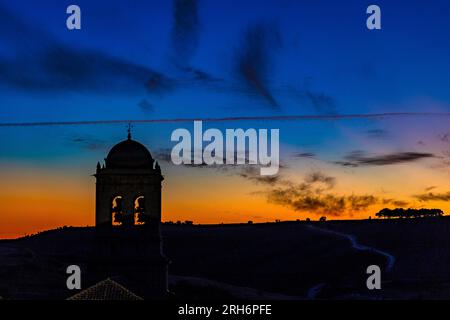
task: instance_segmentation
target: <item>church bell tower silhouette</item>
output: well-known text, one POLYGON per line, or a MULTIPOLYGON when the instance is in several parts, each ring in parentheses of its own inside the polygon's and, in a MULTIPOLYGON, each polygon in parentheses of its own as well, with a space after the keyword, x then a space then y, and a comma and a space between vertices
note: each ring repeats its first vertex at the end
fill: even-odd
POLYGON ((162 245, 160 233, 161 213, 161 193, 163 177, 159 165, 152 157, 148 149, 142 144, 132 139, 131 134, 131 127, 129 126, 127 139, 113 146, 106 157, 103 166, 98 162, 95 175, 96 181, 96 221, 94 250, 90 262, 89 272, 96 281, 113 278, 133 289, 136 293, 145 298, 164 298, 168 292, 167 269, 168 262, 162 251, 162 245))

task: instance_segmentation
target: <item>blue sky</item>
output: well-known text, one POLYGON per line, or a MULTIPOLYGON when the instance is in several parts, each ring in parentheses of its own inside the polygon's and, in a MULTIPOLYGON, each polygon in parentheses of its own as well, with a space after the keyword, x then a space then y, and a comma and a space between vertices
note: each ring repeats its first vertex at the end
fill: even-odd
POLYGON ((2 62, 8 63, 15 73, 1 78, 2 106, 0 117, 5 121, 23 121, 178 117, 189 116, 198 117, 232 115, 275 114, 356 113, 400 111, 416 111, 412 100, 419 98, 445 102, 449 101, 450 66, 447 60, 450 52, 448 15, 450 6, 447 1, 377 1, 382 10, 382 31, 368 31, 365 26, 367 1, 346 1, 344 5, 331 1, 226 1, 193 1, 195 8, 187 8, 182 14, 195 17, 174 21, 174 4, 169 1, 137 1, 132 4, 122 1, 77 1, 82 10, 82 30, 70 31, 65 28, 67 2, 41 1, 17 1, 13 4, 2 1, 1 10, 5 27, 0 35, 7 40, 1 42, 2 62), (255 87, 236 70, 246 54, 262 56, 256 61, 242 61, 253 65, 263 89, 255 87), (155 87, 150 90, 144 85, 153 78, 155 87), (188 67, 202 73, 199 77, 188 67), (310 97, 301 97, 304 92, 311 93, 310 97), (175 29, 180 30, 178 35, 173 35, 175 29))
MULTIPOLYGON (((42 1, 38 3, 20 0, 13 2, 0 1, 0 19, 3 25, 0 35, 0 118, 2 122, 62 121, 207 117, 308 114, 355 114, 391 112, 449 112, 450 57, 449 25, 450 4, 446 1, 378 1, 382 14, 382 30, 370 31, 365 27, 367 1, 346 1, 345 5, 332 1, 188 1, 184 2, 158 1, 78 1, 82 14, 82 30, 69 31, 65 26, 67 2, 42 1)), ((295 132, 312 130, 312 143, 336 135, 333 124, 327 123, 299 128, 297 124, 283 125, 288 133, 281 136, 290 143, 301 145, 295 132)), ((164 131, 150 127, 144 131, 165 141, 172 128, 164 131)), ((100 134, 99 127, 76 129, 92 136, 100 134)), ((112 133, 108 140, 114 139, 123 128, 115 126, 106 127, 112 133)), ((9 139, 22 141, 23 133, 15 132, 9 139)), ((53 129, 39 128, 43 136, 50 135, 53 129)), ((240 126, 259 126, 259 123, 241 123, 240 126)), ((361 126, 361 122, 351 122, 345 126, 361 126)), ((15 141, 5 142, 16 146, 15 141)))

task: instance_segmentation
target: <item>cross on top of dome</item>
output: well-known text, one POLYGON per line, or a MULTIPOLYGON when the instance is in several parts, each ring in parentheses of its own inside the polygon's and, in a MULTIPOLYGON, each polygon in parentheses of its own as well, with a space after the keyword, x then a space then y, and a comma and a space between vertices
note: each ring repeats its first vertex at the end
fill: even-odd
POLYGON ((128 125, 128 129, 127 130, 128 134, 127 136, 128 140, 131 140, 131 136, 132 138, 131 134, 131 130, 132 126, 130 122, 128 125))

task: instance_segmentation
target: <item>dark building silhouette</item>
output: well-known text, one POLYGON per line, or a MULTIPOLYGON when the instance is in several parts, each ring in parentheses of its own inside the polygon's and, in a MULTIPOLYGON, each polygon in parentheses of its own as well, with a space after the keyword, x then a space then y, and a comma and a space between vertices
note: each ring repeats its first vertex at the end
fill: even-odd
POLYGON ((146 298, 158 298, 163 297, 168 293, 167 274, 167 260, 163 254, 160 233, 161 211, 161 193, 163 177, 159 166, 145 146, 131 138, 130 128, 127 139, 115 145, 108 154, 103 165, 98 163, 95 175, 96 181, 96 230, 94 250, 90 262, 89 273, 92 281, 97 281, 110 277, 118 278, 141 297, 146 298))

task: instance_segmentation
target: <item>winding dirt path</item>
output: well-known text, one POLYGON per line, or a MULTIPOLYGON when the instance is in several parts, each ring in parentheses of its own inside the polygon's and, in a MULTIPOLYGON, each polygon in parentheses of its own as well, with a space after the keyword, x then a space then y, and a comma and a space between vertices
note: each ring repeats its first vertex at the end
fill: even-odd
MULTIPOLYGON (((385 251, 358 243, 355 236, 353 235, 340 232, 318 227, 312 225, 308 225, 308 227, 317 231, 334 235, 345 238, 345 239, 349 240, 353 248, 360 251, 369 251, 384 256, 387 260, 386 267, 385 271, 390 272, 395 264, 396 258, 391 254, 385 251)), ((308 289, 307 296, 310 299, 314 299, 317 297, 321 290, 327 283, 320 283, 308 289)))

